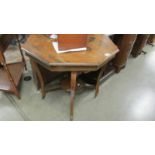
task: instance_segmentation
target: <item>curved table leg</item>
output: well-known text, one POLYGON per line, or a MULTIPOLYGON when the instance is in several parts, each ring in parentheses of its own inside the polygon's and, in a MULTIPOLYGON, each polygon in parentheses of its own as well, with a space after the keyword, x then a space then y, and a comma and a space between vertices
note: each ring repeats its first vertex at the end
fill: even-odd
POLYGON ((106 66, 105 66, 101 68, 99 74, 97 78, 96 87, 95 94, 95 96, 96 98, 99 92, 99 86, 100 80, 104 71, 105 71, 106 66))
POLYGON ((33 68, 33 73, 35 74, 34 77, 35 75, 37 79, 35 79, 40 81, 36 81, 37 83, 37 87, 39 88, 40 86, 41 89, 42 99, 44 99, 46 94, 44 80, 41 73, 39 68, 37 64, 38 63, 36 63, 32 60, 31 59, 31 64, 33 68))
POLYGON ((30 59, 31 66, 32 70, 33 79, 36 86, 37 90, 39 90, 41 86, 40 85, 38 76, 36 71, 34 62, 30 59))
POLYGON ((71 92, 70 105, 70 120, 72 121, 73 120, 74 106, 74 101, 76 88, 76 84, 77 76, 77 72, 71 72, 71 92))

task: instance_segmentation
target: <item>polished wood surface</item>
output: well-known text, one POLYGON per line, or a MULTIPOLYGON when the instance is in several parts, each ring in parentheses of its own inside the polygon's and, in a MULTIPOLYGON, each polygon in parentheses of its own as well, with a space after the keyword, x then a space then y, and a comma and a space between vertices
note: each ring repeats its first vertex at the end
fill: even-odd
POLYGON ((87 43, 87 39, 88 35, 86 34, 58 34, 58 46, 59 50, 67 50, 77 48, 81 48, 86 47, 87 43))
MULTIPOLYGON (((111 40, 108 36, 99 34, 95 35, 96 34, 90 34, 92 35, 88 35, 87 42, 87 49, 86 51, 82 51, 66 53, 57 54, 53 46, 52 45, 52 40, 46 36, 44 35, 31 35, 27 38, 27 42, 26 43, 22 45, 22 47, 26 52, 30 59, 33 67, 38 78, 40 80, 42 96, 44 97, 45 96, 44 92, 45 92, 44 84, 42 76, 38 70, 39 69, 38 64, 50 71, 54 72, 70 72, 71 86, 70 93, 71 91, 70 104, 70 120, 73 120, 74 102, 76 88, 77 82, 77 78, 78 74, 82 72, 95 71, 99 69, 101 70, 100 71, 98 79, 99 79, 101 74, 102 74, 103 69, 100 69, 104 67, 111 59, 115 57, 116 53, 119 51, 117 47, 111 40)), ((97 96, 99 89, 99 81, 96 86, 96 96, 97 96)))
POLYGON ((41 63, 46 66, 51 67, 51 70, 56 71, 76 71, 74 70, 81 71, 96 70, 98 69, 110 60, 118 51, 118 49, 108 37, 104 35, 90 35, 89 38, 88 45, 87 43, 88 50, 84 51, 67 53, 57 54, 53 46, 52 45, 51 40, 47 37, 43 35, 30 35, 26 43, 22 45, 22 48, 26 51, 27 55, 31 56, 33 59, 40 63, 41 63))
POLYGON ((122 69, 121 68, 125 67, 125 66, 127 62, 127 60, 131 52, 137 36, 136 34, 125 34, 121 35, 117 35, 114 37, 114 41, 118 47, 119 47, 120 51, 116 56, 114 59, 113 63, 116 68, 116 72, 118 72, 122 69))
POLYGON ((131 53, 133 57, 136 57, 141 54, 143 49, 147 42, 150 35, 148 34, 138 34, 134 45, 131 53))

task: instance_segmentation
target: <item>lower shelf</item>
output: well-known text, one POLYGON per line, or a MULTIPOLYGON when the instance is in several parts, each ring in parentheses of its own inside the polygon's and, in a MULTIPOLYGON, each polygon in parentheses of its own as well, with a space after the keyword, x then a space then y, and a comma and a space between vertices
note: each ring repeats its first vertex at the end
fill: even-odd
MULTIPOLYGON (((20 80, 21 79, 24 68, 24 66, 22 62, 18 62, 20 63, 9 64, 8 67, 13 79, 14 79, 14 80, 16 87, 18 87, 20 80)), ((4 68, 0 68, 0 90, 9 92, 13 92, 14 90, 14 88, 10 80, 9 79, 9 78, 5 69, 4 68)))

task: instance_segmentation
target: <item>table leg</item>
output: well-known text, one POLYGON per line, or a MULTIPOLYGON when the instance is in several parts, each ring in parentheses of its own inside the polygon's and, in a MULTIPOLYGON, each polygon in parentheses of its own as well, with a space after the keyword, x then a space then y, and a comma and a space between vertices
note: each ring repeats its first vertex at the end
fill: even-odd
POLYGON ((101 68, 99 74, 97 78, 96 87, 95 94, 95 96, 96 98, 99 92, 99 86, 100 80, 104 71, 105 71, 106 65, 105 66, 101 68))
POLYGON ((35 84, 37 88, 38 91, 40 89, 40 85, 39 80, 37 76, 37 73, 35 69, 35 66, 32 60, 30 59, 31 66, 32 70, 33 79, 35 84))
POLYGON ((37 79, 34 79, 38 81, 36 81, 37 83, 37 84, 38 89, 40 87, 41 88, 42 98, 44 99, 46 94, 45 89, 44 79, 43 78, 38 66, 36 62, 35 64, 35 62, 31 60, 31 64, 33 69, 34 77, 37 79))
POLYGON ((71 92, 70 105, 70 120, 72 121, 73 120, 74 106, 74 101, 76 88, 76 84, 77 76, 77 72, 71 72, 71 92))

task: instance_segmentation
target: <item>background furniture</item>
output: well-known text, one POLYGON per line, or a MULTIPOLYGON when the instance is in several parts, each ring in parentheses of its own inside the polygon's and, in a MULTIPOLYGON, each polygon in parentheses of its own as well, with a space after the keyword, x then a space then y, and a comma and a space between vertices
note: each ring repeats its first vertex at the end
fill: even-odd
POLYGON ((117 45, 120 50, 120 51, 116 56, 113 61, 113 65, 115 66, 116 70, 117 73, 121 71, 120 70, 124 67, 125 67, 125 66, 127 62, 127 60, 131 52, 137 36, 136 34, 122 34, 120 35, 115 35, 113 38, 114 43, 117 45))
POLYGON ((150 34, 148 41, 148 44, 154 45, 155 43, 155 34, 150 34))
MULTIPOLYGON (((86 51, 74 52, 57 54, 49 38, 43 35, 30 35, 27 39, 26 43, 22 45, 22 47, 26 52, 34 66, 40 65, 48 70, 52 72, 70 72, 70 91, 71 95, 70 100, 70 120, 73 120, 73 109, 74 105, 75 91, 77 87, 77 78, 80 73, 83 72, 95 71, 101 68, 100 73, 98 77, 99 78, 103 71, 105 65, 115 56, 118 51, 118 49, 108 37, 104 35, 89 35, 88 40, 87 49, 86 51)), ((99 89, 99 81, 96 85, 96 93, 95 93, 97 96, 99 89)), ((42 85, 41 87, 43 92, 44 90, 44 86, 42 85)), ((38 71, 35 71, 36 74, 38 74, 38 71)), ((36 70, 36 67, 34 67, 34 70, 36 70)))
POLYGON ((6 34, 5 36, 5 34, 0 37, 0 90, 7 92, 9 92, 14 93, 20 100, 20 95, 18 89, 21 77, 23 72, 24 67, 24 65, 26 69, 26 65, 25 61, 21 48, 20 43, 18 39, 18 35, 14 35, 6 34), (17 62, 9 64, 7 64, 4 53, 8 47, 10 43, 13 39, 16 39, 18 43, 19 49, 21 54, 22 60, 21 62, 17 62))
POLYGON ((134 45, 132 50, 131 55, 134 57, 136 57, 141 54, 143 49, 147 42, 150 35, 148 34, 138 34, 134 45))

